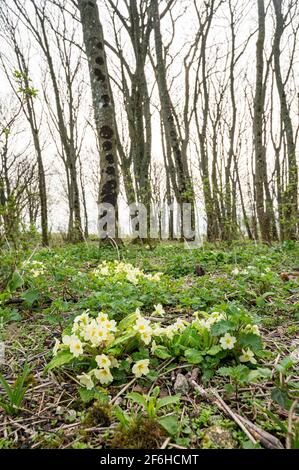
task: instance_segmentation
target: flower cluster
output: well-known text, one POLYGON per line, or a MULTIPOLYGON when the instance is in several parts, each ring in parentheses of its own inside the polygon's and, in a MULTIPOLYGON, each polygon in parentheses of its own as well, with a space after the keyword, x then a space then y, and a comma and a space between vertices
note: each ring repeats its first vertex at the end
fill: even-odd
MULTIPOLYGON (((237 347, 238 343, 238 334, 248 335, 252 334, 259 337, 261 335, 259 329, 258 325, 249 323, 244 324, 246 325, 236 326, 234 330, 234 334, 227 332, 222 336, 219 337, 219 345, 223 351, 228 350, 233 350, 237 347)), ((192 324, 210 333, 212 327, 221 321, 226 322, 226 315, 222 312, 213 312, 209 314, 204 314, 206 318, 200 319, 197 311, 194 315, 195 319, 192 324)), ((254 357, 254 353, 249 347, 246 349, 242 349, 242 353, 239 357, 240 362, 250 362, 255 365, 256 361, 254 357)))
POLYGON ((154 274, 148 274, 144 273, 140 268, 135 267, 129 263, 115 261, 111 262, 104 261, 94 270, 94 274, 100 277, 110 277, 122 280, 124 278, 128 281, 135 285, 137 285, 141 279, 146 279, 151 281, 156 282, 160 281, 162 274, 158 272, 154 274))
POLYGON ((33 260, 30 260, 23 262, 22 267, 22 269, 29 275, 33 277, 37 277, 44 274, 46 269, 43 263, 39 261, 33 260))
POLYGON ((196 322, 203 328, 210 330, 212 326, 221 320, 224 319, 224 314, 219 312, 212 312, 212 313, 208 315, 206 319, 198 319, 198 313, 196 312, 194 316, 195 316, 196 320, 192 323, 196 323, 196 322))
MULTIPOLYGON (((260 341, 260 334, 258 326, 254 324, 236 307, 235 312, 237 318, 236 322, 228 319, 226 312, 194 313, 195 319, 191 322, 179 318, 173 324, 163 325, 150 317, 144 317, 139 309, 118 323, 103 312, 95 315, 87 311, 76 317, 72 325, 62 336, 62 340, 55 339, 55 343, 53 351, 54 358, 59 354, 72 353, 67 356, 71 360, 78 360, 85 364, 89 364, 89 370, 77 376, 79 383, 88 389, 92 389, 96 384, 109 385, 114 379, 115 370, 122 366, 123 360, 130 365, 132 373, 138 378, 149 374, 150 354, 163 359, 163 351, 170 358, 172 354, 181 358, 184 354, 187 359, 192 362, 192 354, 197 350, 200 355, 219 355, 219 360, 224 358, 223 352, 232 353, 241 363, 248 362, 252 364, 256 364, 255 354, 256 348, 252 348, 252 335, 256 335, 256 340, 260 341), (144 355, 132 364, 132 359, 130 354, 141 349, 144 355), (175 352, 177 345, 179 345, 178 352, 175 352), (246 344, 246 337, 250 338, 246 344)), ((151 315, 165 314, 162 304, 157 304, 151 315)), ((196 353, 193 360, 198 361, 196 353)))
POLYGON ((250 265, 245 268, 246 269, 241 270, 238 268, 237 267, 232 270, 231 274, 235 276, 243 275, 245 276, 249 275, 253 275, 255 276, 259 274, 263 277, 267 275, 266 274, 270 272, 272 270, 268 267, 266 267, 263 269, 255 267, 255 266, 250 265))
MULTIPOLYGON (((142 317, 138 310, 135 314, 134 322, 124 331, 119 330, 115 320, 110 320, 107 314, 100 312, 95 319, 87 312, 85 312, 75 318, 69 334, 64 334, 60 342, 56 337, 53 352, 54 357, 64 351, 69 351, 72 355, 74 359, 78 359, 88 357, 92 357, 92 363, 96 366, 86 373, 77 376, 80 384, 88 389, 93 389, 96 380, 102 385, 110 384, 113 380, 113 369, 119 368, 119 362, 113 354, 109 354, 109 349, 116 339, 129 332, 139 335, 141 341, 147 346, 151 341, 152 335, 152 328, 149 321, 142 317)), ((132 368, 132 372, 136 377, 140 377, 149 373, 149 359, 144 359, 136 362, 132 368)))

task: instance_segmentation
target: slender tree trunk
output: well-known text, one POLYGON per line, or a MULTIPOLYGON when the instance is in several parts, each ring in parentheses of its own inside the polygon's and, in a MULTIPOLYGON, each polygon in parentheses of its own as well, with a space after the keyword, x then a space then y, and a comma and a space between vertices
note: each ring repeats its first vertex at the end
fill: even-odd
POLYGON ((117 208, 117 201, 119 189, 118 169, 117 167, 116 122, 107 65, 107 59, 104 47, 104 38, 102 26, 100 21, 99 12, 96 0, 78 0, 78 6, 80 14, 86 53, 88 61, 93 104, 100 154, 100 165, 99 204, 109 203, 113 206, 117 217, 118 213, 117 208))
POLYGON ((292 122, 286 96, 285 87, 282 77, 280 58, 281 54, 280 45, 285 26, 282 11, 282 0, 273 0, 276 20, 276 25, 273 48, 274 60, 274 70, 280 103, 281 119, 283 123, 287 146, 288 176, 288 181, 284 197, 283 218, 283 222, 285 226, 284 233, 285 238, 295 239, 297 230, 296 229, 299 217, 298 210, 298 169, 296 161, 296 147, 292 122))
POLYGON ((263 137, 264 117, 264 102, 265 98, 264 81, 264 54, 265 32, 265 9, 264 0, 257 0, 258 12, 258 24, 259 24, 257 45, 256 46, 256 84, 254 106, 254 120, 253 124, 254 136, 255 160, 255 183, 256 205, 257 215, 261 233, 261 237, 264 242, 270 242, 270 232, 269 219, 264 207, 264 192, 265 166, 266 155, 263 137))

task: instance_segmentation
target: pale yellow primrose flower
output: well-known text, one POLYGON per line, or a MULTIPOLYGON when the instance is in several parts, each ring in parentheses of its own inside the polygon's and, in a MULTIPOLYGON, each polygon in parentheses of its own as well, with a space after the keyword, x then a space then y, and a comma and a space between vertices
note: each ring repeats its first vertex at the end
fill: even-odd
POLYGON ((87 390, 91 390, 94 386, 94 383, 91 377, 89 372, 89 374, 83 373, 82 375, 78 375, 77 378, 82 386, 86 387, 87 390))
POLYGON ((97 317, 96 319, 97 323, 105 322, 109 320, 108 314, 106 314, 102 312, 100 312, 97 317))
POLYGON ((145 360, 140 360, 136 362, 134 366, 132 367, 132 371, 136 378, 138 378, 142 376, 143 375, 147 375, 149 372, 149 360, 147 359, 143 359, 145 360))
POLYGON ((97 346, 107 339, 108 335, 108 332, 104 325, 100 325, 95 321, 93 320, 85 329, 83 336, 86 341, 90 341, 91 342, 93 346, 97 346))
POLYGON ((153 340, 151 347, 151 352, 153 355, 158 347, 158 345, 157 345, 155 340, 153 340))
POLYGON ((79 338, 75 335, 72 335, 70 338, 69 348, 71 353, 75 356, 73 357, 78 357, 83 354, 83 347, 82 343, 79 338))
POLYGON ((103 354, 95 356, 95 359, 99 368, 106 368, 110 367, 111 363, 111 362, 107 355, 103 354))
POLYGON ((116 332, 117 330, 116 321, 114 320, 106 320, 104 323, 104 327, 106 328, 108 332, 116 332))
POLYGON ((227 349, 233 349, 236 341, 236 337, 232 336, 228 333, 227 333, 220 339, 220 343, 222 347, 222 349, 226 350, 227 349))
POLYGON ((252 364, 256 364, 257 361, 256 360, 254 357, 254 353, 249 348, 246 350, 242 349, 242 353, 243 353, 240 357, 240 362, 251 362, 252 364))
POLYGON ((111 362, 111 368, 119 368, 120 365, 118 360, 113 356, 110 356, 109 358, 111 362))
POLYGON ((154 312, 152 313, 162 316, 164 316, 165 312, 163 306, 160 304, 156 304, 158 305, 154 305, 154 312))
POLYGON ((67 346, 69 346, 71 341, 71 336, 67 335, 64 335, 62 338, 62 343, 67 346))
POLYGON ((246 333, 250 333, 260 336, 260 334, 259 327, 256 325, 249 325, 249 324, 244 328, 244 332, 246 333))
POLYGON ((60 350, 61 345, 60 341, 56 338, 54 338, 55 342, 53 349, 53 356, 56 356, 58 352, 59 348, 60 350))
POLYGON ((134 326, 133 329, 141 334, 146 333, 151 333, 151 329, 150 322, 142 317, 138 317, 136 321, 134 326))
POLYGON ((82 323, 83 325, 87 325, 90 319, 88 313, 85 312, 80 315, 76 317, 75 316, 74 323, 82 323))
POLYGON ((99 380, 102 385, 111 383, 113 381, 113 377, 111 373, 109 368, 107 367, 108 368, 98 369, 100 370, 95 369, 92 371, 95 377, 99 380))
POLYGON ((141 339, 146 345, 150 344, 152 335, 151 336, 151 332, 147 331, 141 334, 141 339))

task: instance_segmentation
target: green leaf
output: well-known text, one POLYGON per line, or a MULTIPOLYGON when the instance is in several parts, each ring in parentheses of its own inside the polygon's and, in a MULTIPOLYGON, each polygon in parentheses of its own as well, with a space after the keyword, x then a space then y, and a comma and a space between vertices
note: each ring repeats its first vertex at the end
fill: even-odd
POLYGON ((122 320, 118 323, 118 330, 120 331, 129 329, 128 328, 128 327, 133 325, 136 321, 138 317, 138 314, 134 313, 127 316, 122 320))
POLYGON ((13 390, 11 386, 8 383, 2 374, 0 372, 0 382, 6 394, 11 401, 13 398, 13 390))
POLYGON ((29 289, 31 290, 27 290, 22 296, 22 297, 26 302, 29 306, 32 306, 36 300, 37 301, 40 297, 40 293, 38 290, 34 289, 29 289))
POLYGON ((234 329, 234 325, 231 321, 227 320, 221 320, 212 326, 210 331, 212 336, 220 336, 224 334, 229 331, 233 330, 234 329))
POLYGON ((143 395, 140 394, 136 392, 132 392, 126 395, 129 399, 145 408, 146 408, 147 403, 146 400, 143 395))
POLYGON ((287 391, 281 388, 274 388, 271 393, 271 398, 282 407, 287 410, 289 410, 292 405, 293 401, 289 399, 287 391))
POLYGON ((161 408, 169 405, 178 403, 180 400, 180 396, 178 395, 174 395, 176 396, 169 396, 158 399, 156 409, 157 407, 157 410, 161 409, 161 408))
POLYGON ((47 372, 53 369, 69 363, 74 359, 74 358, 73 354, 68 351, 60 351, 50 362, 45 368, 45 372, 47 372))
POLYGON ((127 342, 129 339, 133 338, 136 334, 136 332, 134 331, 127 333, 123 335, 122 336, 115 339, 109 346, 109 348, 107 348, 107 351, 115 347, 127 342))
POLYGON ((248 375, 248 382, 253 382, 259 379, 264 378, 270 378, 272 374, 272 372, 270 369, 264 368, 259 368, 255 370, 251 370, 248 375))
POLYGON ((286 374, 288 370, 289 370, 293 367, 294 363, 294 362, 290 356, 287 356, 278 364, 275 366, 276 370, 284 374, 286 374))
POLYGON ((94 399, 95 395, 95 391, 93 390, 89 390, 85 388, 80 388, 79 390, 79 394, 81 399, 83 402, 84 403, 88 403, 92 400, 94 399))
POLYGON ((160 346, 155 349, 155 356, 161 359, 167 359, 171 357, 171 355, 168 350, 165 346, 160 346))
POLYGON ((16 270, 13 274, 11 279, 8 284, 8 288, 11 293, 15 292, 18 288, 22 287, 24 283, 24 281, 22 277, 18 271, 16 270))
POLYGON ((212 345, 212 349, 211 347, 207 352, 207 354, 212 356, 217 355, 221 350, 222 352, 222 350, 221 346, 217 345, 213 346, 212 345))
POLYGON ((185 352, 185 356, 187 359, 191 364, 198 364, 202 362, 203 358, 201 352, 195 349, 187 349, 185 352))
POLYGON ((242 348, 246 348, 249 347, 252 351, 256 351, 262 349, 262 342, 261 337, 252 333, 247 333, 249 334, 241 334, 239 338, 239 343, 242 348))
POLYGON ((177 417, 173 416, 165 416, 160 418, 159 417, 158 421, 165 430, 171 435, 176 435, 178 431, 179 427, 179 423, 177 417))
POLYGON ((123 427, 127 427, 129 424, 130 420, 127 414, 121 409, 119 405, 116 405, 113 411, 115 416, 123 427))

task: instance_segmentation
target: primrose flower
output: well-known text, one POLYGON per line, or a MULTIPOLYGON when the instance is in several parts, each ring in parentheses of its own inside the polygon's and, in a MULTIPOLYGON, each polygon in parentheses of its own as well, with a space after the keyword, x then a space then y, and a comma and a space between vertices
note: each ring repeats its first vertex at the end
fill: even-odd
POLYGON ((146 333, 151 333, 151 329, 150 322, 144 318, 140 316, 139 319, 138 317, 133 328, 134 330, 141 334, 146 333))
POLYGON ((94 386, 94 384, 90 375, 90 374, 83 373, 82 375, 78 375, 77 378, 78 379, 79 379, 81 385, 87 388, 87 390, 91 390, 94 386))
POLYGON ((224 317, 222 313, 218 312, 213 312, 210 314, 210 318, 213 319, 214 324, 215 323, 223 319, 224 317))
POLYGON ((149 360, 147 359, 143 359, 145 360, 140 360, 136 362, 134 366, 132 367, 132 371, 136 378, 138 378, 142 376, 143 375, 147 375, 149 372, 149 360))
POLYGON ((236 337, 232 336, 228 333, 227 333, 220 339, 220 343, 222 347, 222 349, 226 350, 227 349, 233 349, 236 341, 236 337))
POLYGON ((115 357, 111 356, 110 356, 111 368, 119 368, 120 365, 119 362, 115 357))
POLYGON ((178 319, 173 326, 175 332, 181 332, 186 328, 186 324, 185 323, 182 319, 178 319))
POLYGON ((166 333, 166 329, 160 326, 160 324, 156 325, 152 331, 152 335, 155 336, 161 336, 165 334, 166 333))
POLYGON ((154 305, 154 312, 152 313, 162 316, 164 316, 165 312, 163 306, 160 304, 156 304, 158 305, 154 305))
POLYGON ((60 341, 56 338, 55 339, 54 338, 55 342, 53 349, 53 356, 56 356, 61 345, 60 341))
POLYGON ((249 324, 245 326, 244 331, 245 333, 249 333, 256 334, 254 335, 260 336, 260 334, 259 327, 256 325, 251 325, 249 324))
POLYGON ((107 320, 104 322, 104 326, 108 332, 116 332, 117 330, 116 321, 114 320, 107 320))
POLYGON ((108 266, 103 266, 99 269, 99 273, 104 276, 108 276, 109 274, 109 270, 108 266))
POLYGON ((151 332, 147 331, 141 334, 141 339, 147 346, 151 341, 151 336, 152 338, 151 332))
POLYGON ((111 363, 111 362, 107 355, 103 354, 95 356, 95 359, 99 368, 106 368, 110 367, 111 363))
POLYGON ((96 319, 97 323, 101 324, 100 323, 108 321, 109 319, 108 315, 102 312, 100 312, 97 317, 96 319))
POLYGON ((80 315, 75 317, 74 322, 75 323, 81 323, 86 326, 88 323, 90 319, 88 313, 85 312, 80 315))
POLYGON ((158 272, 152 275, 148 275, 148 278, 152 281, 160 281, 161 277, 164 274, 160 272, 158 272))
POLYGON ((167 326, 164 330, 164 332, 167 338, 169 339, 173 339, 174 335, 175 335, 176 331, 175 325, 171 325, 167 326))
POLYGON ((130 272, 128 273, 127 273, 126 277, 128 281, 135 285, 139 284, 138 283, 138 279, 134 272, 130 272))
POLYGON ((242 353, 243 353, 240 357, 240 362, 251 362, 252 364, 256 364, 257 361, 256 360, 254 357, 254 353, 249 348, 246 350, 242 349, 242 353))
POLYGON ((71 353, 75 356, 73 357, 78 357, 83 354, 83 347, 82 343, 79 338, 75 335, 72 335, 70 338, 69 348, 71 353))
POLYGON ((102 326, 98 324, 97 323, 96 321, 92 321, 86 328, 84 332, 84 337, 86 341, 90 341, 91 342, 93 346, 98 346, 99 344, 107 339, 108 335, 107 329, 106 329, 103 324, 102 326))
POLYGON ((67 346, 69 346, 71 341, 71 336, 67 335, 64 335, 62 338, 62 343, 67 346))
POLYGON ((158 345, 157 345, 155 340, 153 340, 151 347, 151 352, 153 355, 158 347, 158 345))
POLYGON ((105 367, 107 368, 99 369, 100 370, 94 369, 93 372, 94 376, 99 380, 102 385, 111 383, 113 381, 113 377, 110 371, 109 367, 105 367))

